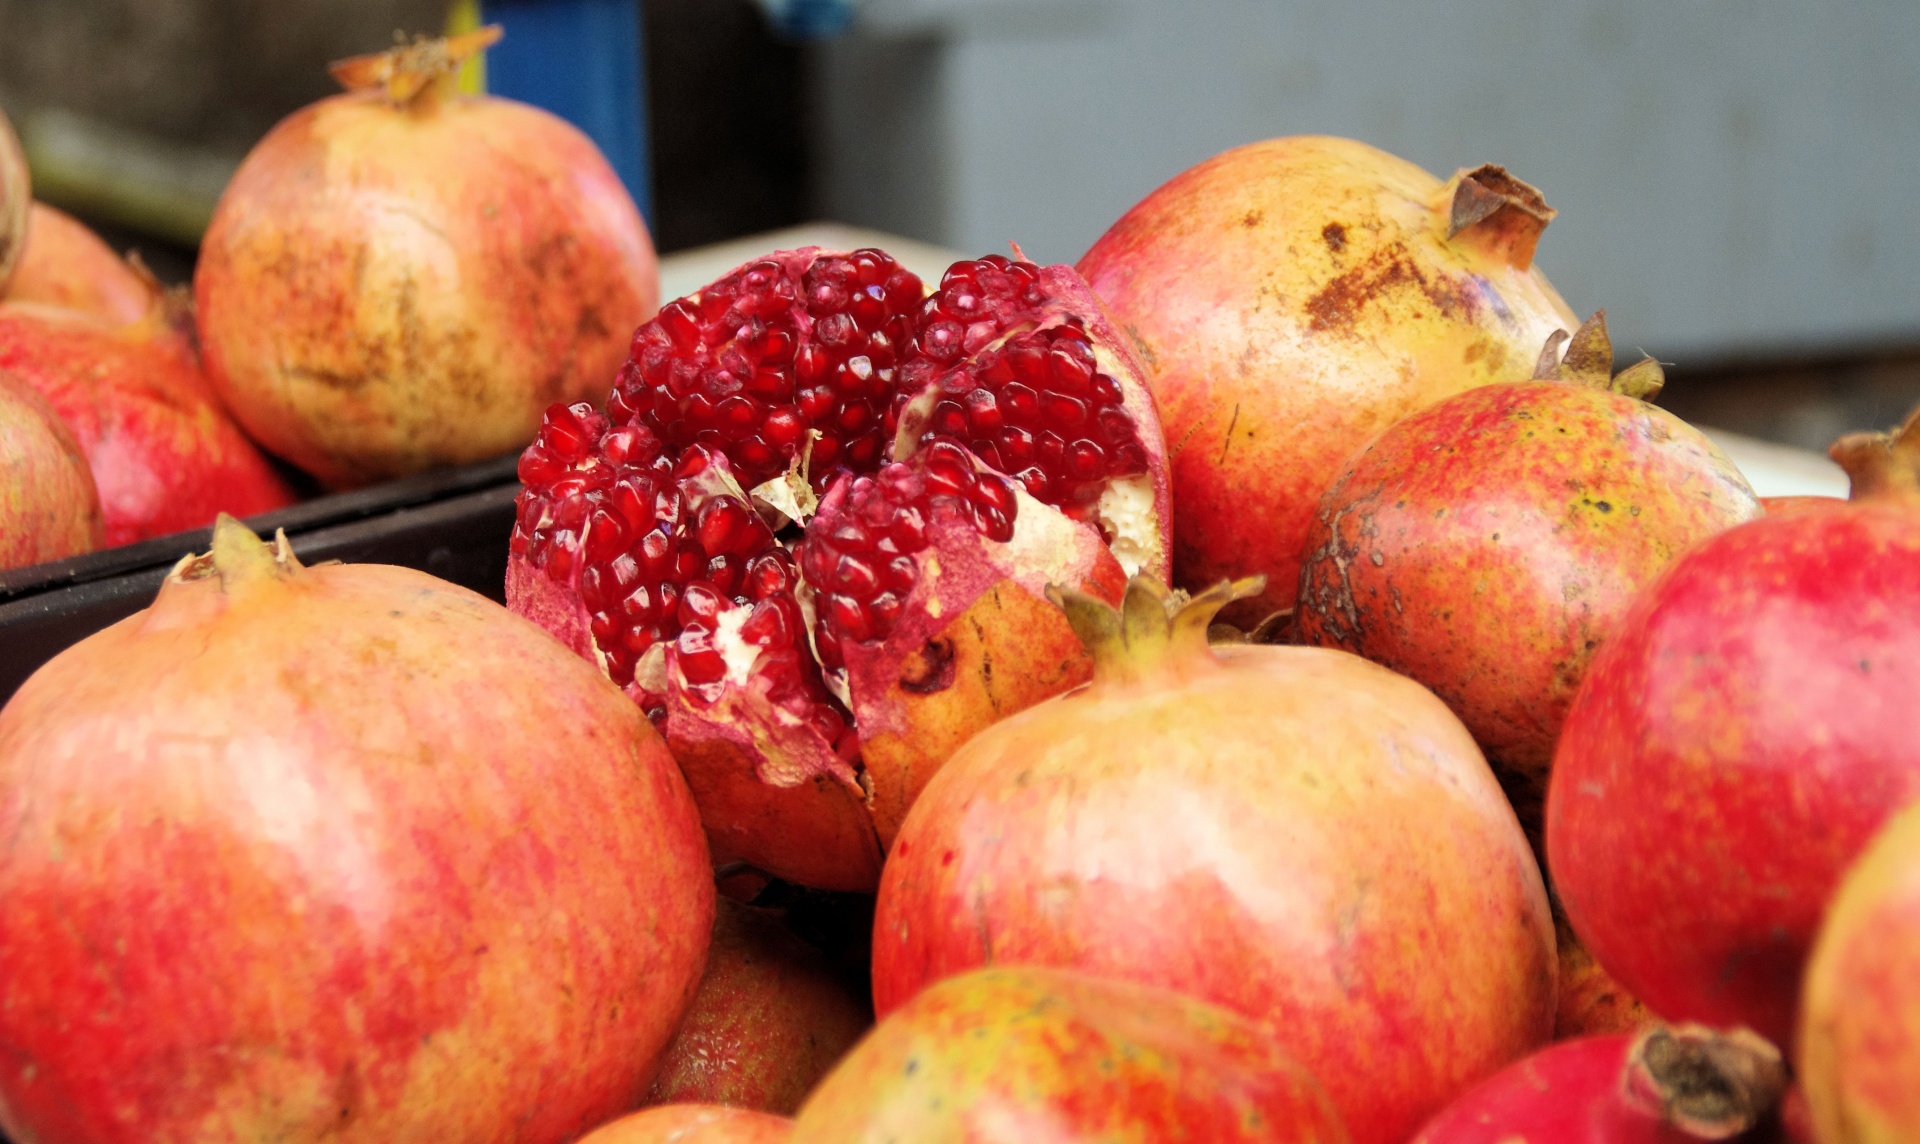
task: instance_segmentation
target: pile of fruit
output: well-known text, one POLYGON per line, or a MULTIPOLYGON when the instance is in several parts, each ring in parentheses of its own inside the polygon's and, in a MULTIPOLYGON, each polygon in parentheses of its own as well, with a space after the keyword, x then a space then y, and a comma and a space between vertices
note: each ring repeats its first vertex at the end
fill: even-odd
MULTIPOLYGON (((1854 497, 1763 502, 1702 433, 1651 404, 1664 378, 1650 359, 1617 372, 1603 313, 1580 322, 1531 263, 1552 209, 1498 166, 1438 178, 1358 142, 1289 137, 1232 150, 1176 177, 1118 220, 1074 268, 997 255, 956 263, 931 287, 879 249, 773 251, 648 317, 613 361, 553 343, 652 303, 649 272, 604 276, 626 215, 531 111, 441 90, 468 43, 421 43, 341 68, 364 91, 295 115, 243 167, 203 255, 196 314, 207 385, 167 382, 234 416, 274 452, 337 484, 527 437, 504 607, 420 572, 371 564, 310 566, 227 517, 148 608, 50 661, 0 713, 0 1125, 20 1144, 155 1141, 734 1141, 1836 1142, 1920 1139, 1920 804, 1920 751, 1902 716, 1920 707, 1920 422, 1835 444, 1854 497)), ((30 459, 15 487, 108 492, 86 435, 28 379, 0 389, 0 448, 30 459)), ((65 515, 5 491, 6 543, 72 544, 65 515)), ((86 336, 165 347, 178 329, 140 315, 86 336)), ((11 301, 0 321, 57 323, 11 301)))

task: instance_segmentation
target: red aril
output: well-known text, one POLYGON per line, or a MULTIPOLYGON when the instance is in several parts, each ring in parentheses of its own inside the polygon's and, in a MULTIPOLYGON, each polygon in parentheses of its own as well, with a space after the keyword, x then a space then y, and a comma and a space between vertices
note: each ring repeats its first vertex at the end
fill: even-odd
POLYGON ((1893 809, 1920 793, 1920 747, 1909 720, 1920 701, 1920 560, 1920 418, 1916 415, 1899 434, 1850 436, 1833 449, 1854 482, 1853 502, 1819 511, 1758 519, 1711 538, 1680 557, 1636 603, 1592 663, 1565 722, 1548 792, 1546 841, 1555 884, 1575 930, 1603 967, 1662 1018, 1749 1026, 1779 1044, 1790 1038, 1804 961, 1822 911, 1847 866, 1893 809))
POLYGON ((637 1104, 697 984, 712 923, 713 885, 694 805, 663 742, 619 691, 536 628, 482 597, 414 570, 374 565, 300 566, 282 535, 271 548, 223 517, 208 555, 183 560, 150 608, 80 642, 40 668, 0 712, 0 890, 0 1124, 11 1139, 96 1144, 224 1139, 319 1143, 566 1141, 637 1104))
POLYGON ((4 295, 24 247, 32 196, 28 166, 17 137, 4 111, 0 111, 0 296, 4 295))
POLYGON ((1423 687, 1354 656, 1320 648, 1205 645, 1209 619, 1229 599, 1258 585, 1220 585, 1169 616, 1165 589, 1136 577, 1121 611, 1079 595, 1061 597, 1099 665, 1093 685, 1044 702, 981 731, 948 761, 910 811, 883 872, 874 928, 873 993, 882 1019, 938 980, 986 964, 1046 964, 1178 990, 1271 1024, 1290 1053, 1327 1088, 1357 1142, 1399 1142, 1463 1087, 1545 1042, 1553 1029, 1555 968, 1552 923, 1535 859, 1496 781, 1460 722, 1423 687))
POLYGON ((615 1120, 582 1137, 577 1144, 781 1144, 789 1138, 793 1123, 787 1118, 746 1109, 714 1105, 683 1103, 646 1109, 615 1120))
POLYGON ((78 442, 38 392, 0 370, 0 571, 81 554, 102 546, 104 527, 97 491, 78 442))
POLYGON ((90 313, 117 326, 139 322, 153 307, 157 284, 128 260, 120 257, 88 228, 65 213, 41 203, 34 203, 28 217, 25 244, 13 278, 0 296, 12 302, 31 302, 90 313))

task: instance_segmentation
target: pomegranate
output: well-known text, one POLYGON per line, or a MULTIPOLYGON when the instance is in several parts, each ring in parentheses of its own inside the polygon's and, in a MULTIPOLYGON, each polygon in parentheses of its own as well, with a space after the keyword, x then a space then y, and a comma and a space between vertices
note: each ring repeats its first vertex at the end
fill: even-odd
POLYGON ((1265 574, 1267 592, 1230 613, 1249 620, 1291 606, 1315 504, 1351 453, 1379 430, 1435 400, 1486 383, 1526 379, 1545 337, 1576 319, 1531 261, 1536 243, 1553 212, 1535 190, 1492 165, 1461 172, 1444 184, 1412 164, 1358 142, 1321 136, 1274 139, 1230 150, 1175 177, 1125 214, 1080 260, 1079 269, 1139 345, 1171 444, 1176 518, 1173 558, 1176 585, 1196 591, 1224 577, 1265 574))
POLYGON ((1847 503, 1844 498, 1819 495, 1793 495, 1785 496, 1761 497, 1760 501, 1765 515, 1772 516, 1792 515, 1800 512, 1817 511, 1847 503))
POLYGON ((1747 1025, 1776 1043, 1787 1043, 1806 955, 1823 908, 1848 864, 1892 810, 1920 793, 1920 744, 1911 733, 1910 713, 1919 707, 1920 616, 1920 418, 1918 413, 1898 435, 1848 436, 1832 452, 1853 479, 1853 502, 1821 511, 1758 519, 1711 538, 1680 557, 1638 601, 1594 659, 1566 720, 1547 797, 1546 842, 1557 889, 1576 932, 1606 969, 1664 1019, 1747 1025))
POLYGON ((694 806, 663 742, 619 692, 537 629, 476 594, 409 569, 369 565, 300 566, 282 534, 271 548, 223 516, 210 554, 181 561, 150 608, 78 643, 39 669, 0 712, 0 897, 0 1125, 13 1140, 153 1144, 191 1140, 360 1141, 564 1141, 636 1105, 696 987, 712 921, 713 891, 694 806))
POLYGON ((1911 805, 1889 821, 1844 876, 1820 926, 1806 971, 1797 1045, 1800 1078, 1815 1137, 1824 1144, 1860 1141, 1893 1141, 1920 1137, 1920 1095, 1913 1082, 1920 1069, 1920 928, 1920 810, 1911 805))
POLYGON ((334 74, 350 91, 300 110, 275 127, 250 154, 226 189, 204 238, 194 284, 208 371, 234 416, 267 448, 337 488, 502 454, 529 442, 547 405, 596 397, 619 366, 629 335, 658 305, 657 263, 646 229, 619 179, 587 137, 554 115, 510 100, 455 93, 459 63, 497 37, 495 29, 449 40, 423 41, 335 65, 334 74))
POLYGON ((1168 511, 1162 438, 1139 368, 1072 271, 993 257, 956 264, 929 298, 918 280, 877 249, 840 254, 809 248, 751 262, 689 298, 674 301, 640 331, 603 416, 585 405, 553 408, 519 466, 524 485, 508 573, 508 601, 597 663, 663 725, 700 804, 716 860, 743 860, 785 880, 826 889, 871 890, 897 823, 943 759, 986 723, 1085 681, 1091 662, 1044 588, 1058 581, 1118 600, 1129 567, 1164 576, 1168 511))
POLYGON ((0 370, 0 571, 81 554, 102 546, 104 527, 97 492, 78 443, 57 415, 34 390, 0 370))
POLYGON ((654 1104, 691 1103, 720 1104, 791 1116, 806 1094, 872 1023, 870 1007, 833 974, 824 956, 764 912, 720 897, 705 971, 696 997, 666 1054, 647 1101, 654 1104))
POLYGON ((1551 916, 1536 862, 1499 786, 1460 722, 1423 687, 1347 653, 1309 647, 1205 644, 1209 620, 1230 598, 1257 595, 1258 583, 1222 584, 1180 608, 1147 578, 1133 580, 1120 612, 1078 593, 1060 596, 1098 663, 1094 684, 987 728, 946 763, 909 814, 882 876, 874 929, 873 992, 882 1018, 938 979, 987 963, 1050 964, 1172 988, 1272 1023, 1304 1066, 1326 1086, 1357 1142, 1399 1142, 1463 1087, 1546 1041, 1553 1029, 1556 973, 1551 916))
POLYGON ((174 329, 160 304, 141 323, 117 328, 91 315, 27 303, 0 303, 0 366, 36 389, 68 425, 86 455, 103 506, 107 544, 116 545, 209 525, 220 510, 246 517, 286 505, 296 498, 287 484, 225 414, 208 387, 189 339, 174 329))
POLYGON ((29 169, 18 139, 4 111, 0 111, 0 295, 4 295, 22 252, 26 237, 28 208, 32 201, 29 169))
POLYGON ((1558 984, 1554 1040, 1605 1034, 1634 1032, 1651 1024, 1656 1020, 1649 1010, 1615 981, 1581 943, 1561 911, 1556 908, 1554 916, 1557 946, 1558 984))
POLYGON ((1688 1144, 1693 1141, 1759 1138, 1758 1128, 1774 1115, 1788 1078, 1778 1049, 1744 1029, 1722 1034, 1701 1026, 1654 1026, 1638 1033, 1585 1037, 1552 1046, 1514 1064, 1460 1097, 1414 1138, 1413 1144, 1688 1144))
POLYGON ((147 316, 153 306, 158 284, 139 265, 119 256, 86 226, 55 208, 35 202, 29 213, 24 247, 13 278, 3 294, 6 301, 38 303, 91 313, 115 325, 132 324, 147 316))
POLYGON ((790 1135, 793 1123, 787 1118, 750 1110, 715 1105, 675 1104, 647 1109, 628 1115, 603 1126, 581 1138, 579 1144, 783 1144, 790 1135))
POLYGON ((1263 1026, 1219 1008, 1166 990, 1057 970, 1023 967, 982 969, 931 987, 883 1021, 818 1088, 797 1116, 793 1144, 873 1144, 907 1140, 929 1144, 1016 1144, 1115 1140, 1221 1142, 1344 1142, 1348 1137, 1324 1091, 1263 1026))
POLYGON ((1612 378, 1613 353, 1602 310, 1570 340, 1556 330, 1540 359, 1536 381, 1485 385, 1444 399, 1390 426, 1348 462, 1322 498, 1308 533, 1295 619, 1300 642, 1352 651, 1427 685, 1461 718, 1493 763, 1541 793, 1557 736, 1581 677, 1632 601, 1681 550, 1761 513, 1754 495, 1731 461, 1697 429, 1649 403, 1664 379, 1651 358, 1612 378))

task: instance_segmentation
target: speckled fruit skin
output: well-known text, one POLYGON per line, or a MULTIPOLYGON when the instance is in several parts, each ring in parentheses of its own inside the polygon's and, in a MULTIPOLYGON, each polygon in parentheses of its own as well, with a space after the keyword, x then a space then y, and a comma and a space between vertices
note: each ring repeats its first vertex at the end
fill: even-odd
POLYGON ((28 303, 0 303, 0 366, 36 389, 67 424, 87 456, 105 516, 107 544, 117 545, 210 525, 219 511, 245 517, 289 505, 296 496, 269 462, 228 417, 209 388, 189 339, 172 328, 158 309, 133 326, 118 327, 83 313, 28 303))
POLYGON ((939 979, 985 963, 1063 966, 1175 989, 1274 1024, 1290 1052, 1327 1087, 1357 1142, 1398 1142, 1466 1085, 1545 1042, 1553 1030, 1556 971, 1552 923, 1538 868, 1512 811, 1466 730, 1425 688, 1351 655, 1319 648, 1225 647, 1135 683, 1107 680, 1025 711, 982 732, 946 764, 911 811, 881 877, 873 969, 876 1009, 883 1017, 939 979))
POLYGON ((936 984, 884 1020, 818 1088, 796 1118, 792 1144, 879 1144, 896 1141, 937 1144, 1072 1144, 1083 1141, 1332 1144, 1349 1139, 1323 1089, 1262 1026, 1216 1007, 1166 990, 1057 970, 1020 967, 983 969, 936 984))
POLYGON ((1910 806, 1890 820, 1842 881, 1822 923, 1806 972, 1797 1044, 1800 1078, 1816 1135, 1821 1144, 1888 1144, 1920 1138, 1920 1008, 1920 807, 1910 806))
POLYGON ((1632 1032, 1657 1020, 1644 1004, 1624 989, 1592 956, 1558 910, 1554 917, 1557 943, 1558 987, 1554 1033, 1555 1041, 1579 1037, 1632 1032))
POLYGON ((0 571, 91 552, 104 542, 104 526, 98 496, 80 446, 49 405, 31 388, 0 370, 0 571))
POLYGON ((1300 642, 1351 651, 1426 684, 1460 717, 1494 764, 1542 784, 1568 705, 1596 650, 1611 634, 1635 597, 1686 547, 1761 514, 1751 490, 1732 463, 1700 432, 1666 411, 1631 397, 1571 382, 1532 381, 1484 386, 1444 400, 1386 429, 1348 463, 1322 498, 1307 536, 1296 619, 1300 642))
POLYGON ((32 198, 28 165, 10 121, 0 110, 0 295, 4 292, 14 272, 25 241, 28 213, 32 198))
POLYGON ((1313 507, 1347 456, 1382 428, 1439 398, 1482 384, 1526 379, 1544 339, 1556 328, 1575 329, 1575 316, 1531 263, 1533 241, 1509 242, 1497 219, 1448 239, 1452 188, 1416 166, 1352 140, 1311 136, 1275 139, 1230 150, 1175 177, 1125 214, 1083 257, 1077 267, 1135 340, 1148 369, 1172 457, 1175 583, 1196 591, 1224 577, 1266 574, 1267 594, 1245 614, 1291 606, 1313 507))
POLYGON ((395 108, 381 91, 334 96, 292 114, 256 145, 224 193, 203 243, 194 286, 209 375, 234 415, 263 446, 338 488, 500 455, 530 442, 549 403, 599 399, 624 361, 632 332, 658 307, 658 267, 648 234, 624 186, 586 136, 547 112, 497 97, 455 97, 423 110, 395 108))
POLYGON ((719 897, 713 936, 702 980, 692 1005, 663 1057, 661 1070, 647 1098, 649 1104, 704 1103, 754 1109, 790 1117, 810 1089, 873 1023, 870 1005, 834 974, 824 955, 798 938, 772 915, 719 897))
POLYGON ((299 568, 228 520, 216 528, 213 557, 182 562, 151 607, 73 646, 29 678, 0 715, 0 978, 0 1124, 12 1140, 94 1144, 208 1142, 564 1141, 636 1105, 698 981, 712 920, 712 884, 695 808, 663 742, 619 691, 544 633, 476 594, 409 569, 362 564, 299 568))
POLYGON ((61 211, 36 202, 29 212, 24 249, 3 297, 8 301, 32 302, 87 312, 119 326, 134 323, 146 316, 153 304, 154 286, 86 226, 61 211))
POLYGON ((789 1138, 793 1123, 787 1118, 745 1109, 688 1103, 655 1107, 628 1115, 601 1127, 581 1138, 578 1144, 781 1144, 789 1138))
POLYGON ((1920 512, 1894 504, 1858 503, 1812 513, 1762 518, 1723 533, 1682 556, 1636 604, 1595 658, 1565 723, 1547 795, 1547 847, 1556 887, 1577 932, 1599 961, 1659 1016, 1726 1026, 1744 1023, 1779 1044, 1790 1037, 1800 975, 1821 911, 1847 865, 1892 810, 1920 792, 1920 747, 1910 726, 1920 693, 1920 512))

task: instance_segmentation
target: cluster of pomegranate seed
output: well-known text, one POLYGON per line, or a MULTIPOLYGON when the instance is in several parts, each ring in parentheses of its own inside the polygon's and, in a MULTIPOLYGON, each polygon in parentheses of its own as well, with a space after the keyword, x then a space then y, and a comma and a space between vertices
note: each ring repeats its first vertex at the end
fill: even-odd
POLYGON ((1012 483, 992 472, 980 470, 962 445, 939 440, 905 462, 890 463, 873 476, 853 477, 843 503, 814 517, 801 548, 800 565, 805 578, 818 591, 816 643, 822 665, 834 670, 843 665, 843 644, 882 641, 889 635, 918 576, 915 554, 927 547, 929 527, 964 521, 992 541, 1011 540, 1017 507, 1012 483))
POLYGON ((914 334, 914 315, 925 293, 922 281, 882 251, 866 249, 844 256, 820 256, 798 274, 776 258, 764 260, 669 305, 637 331, 607 409, 615 424, 646 424, 673 453, 696 443, 726 454, 743 486, 752 487, 785 472, 813 429, 822 434, 813 445, 811 469, 816 487, 823 488, 837 467, 869 472, 878 466, 896 425, 896 367, 914 334))

